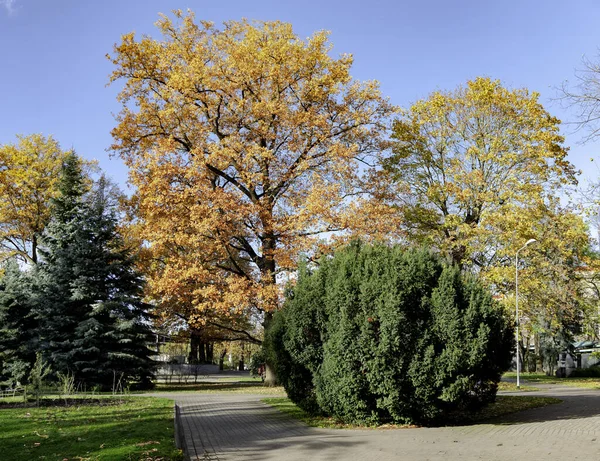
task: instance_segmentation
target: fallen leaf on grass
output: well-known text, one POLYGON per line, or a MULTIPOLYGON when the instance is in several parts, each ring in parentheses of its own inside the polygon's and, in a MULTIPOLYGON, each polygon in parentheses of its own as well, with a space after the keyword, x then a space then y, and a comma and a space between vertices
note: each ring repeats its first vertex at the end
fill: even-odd
POLYGON ((150 445, 156 444, 160 444, 160 442, 158 441, 148 441, 146 442, 141 442, 136 444, 136 446, 141 446, 139 447, 150 445))
POLYGON ((46 434, 41 434, 37 431, 34 431, 34 434, 38 436, 38 437, 47 438, 50 436, 46 434))

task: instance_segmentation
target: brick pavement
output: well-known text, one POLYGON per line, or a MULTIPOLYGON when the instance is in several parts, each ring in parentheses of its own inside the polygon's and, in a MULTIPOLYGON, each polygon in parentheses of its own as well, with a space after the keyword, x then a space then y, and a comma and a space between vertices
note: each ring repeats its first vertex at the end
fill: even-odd
POLYGON ((264 395, 204 394, 171 394, 182 409, 181 419, 188 452, 193 460, 245 460, 312 461, 327 460, 376 461, 399 460, 506 460, 517 456, 532 460, 600 460, 600 391, 571 388, 547 387, 541 391, 527 394, 554 396, 562 399, 563 403, 510 415, 493 423, 454 427, 433 428, 341 430, 311 428, 260 402, 264 395))

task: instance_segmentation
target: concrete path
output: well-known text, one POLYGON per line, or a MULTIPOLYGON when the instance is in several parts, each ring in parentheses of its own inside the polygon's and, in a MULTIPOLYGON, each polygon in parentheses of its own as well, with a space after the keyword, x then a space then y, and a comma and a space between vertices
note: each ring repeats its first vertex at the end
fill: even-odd
POLYGON ((336 430, 311 428, 286 416, 261 402, 265 395, 185 394, 160 395, 175 399, 182 409, 181 419, 188 452, 193 460, 269 460, 288 461, 349 460, 354 461, 419 460, 509 460, 517 457, 530 460, 600 460, 600 392, 570 387, 543 386, 544 390, 525 394, 552 396, 562 399, 563 403, 510 415, 493 423, 454 427, 399 429, 336 430))

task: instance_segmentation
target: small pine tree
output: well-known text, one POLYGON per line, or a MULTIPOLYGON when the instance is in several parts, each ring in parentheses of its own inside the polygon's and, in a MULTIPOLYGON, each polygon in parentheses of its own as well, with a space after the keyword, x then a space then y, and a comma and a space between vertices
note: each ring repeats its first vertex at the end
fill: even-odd
POLYGON ((40 399, 44 394, 46 383, 46 377, 50 374, 51 370, 49 364, 43 359, 42 355, 39 351, 36 355, 36 359, 29 374, 29 382, 28 391, 35 396, 37 406, 39 406, 40 399))
POLYGON ((87 386, 98 385, 110 389, 115 374, 124 376, 124 382, 136 382, 143 386, 150 386, 153 373, 152 351, 147 346, 151 336, 146 305, 142 300, 143 280, 134 267, 134 261, 118 232, 116 214, 108 202, 108 183, 102 178, 92 192, 87 189, 77 155, 71 154, 66 158, 59 185, 60 194, 53 204, 52 218, 43 236, 41 253, 42 260, 36 269, 40 295, 38 313, 42 327, 43 346, 54 372, 73 373, 78 382, 87 386))

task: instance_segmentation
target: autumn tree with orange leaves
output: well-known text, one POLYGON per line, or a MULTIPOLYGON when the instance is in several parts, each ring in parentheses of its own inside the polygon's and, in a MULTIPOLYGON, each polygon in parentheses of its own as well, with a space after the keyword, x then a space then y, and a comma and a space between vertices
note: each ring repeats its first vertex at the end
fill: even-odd
POLYGON ((163 15, 157 24, 163 37, 159 40, 126 34, 109 57, 115 67, 110 80, 125 84, 118 98, 123 106, 112 134, 115 141, 112 147, 124 160, 130 169, 130 179, 137 188, 137 202, 141 233, 156 255, 156 267, 149 287, 159 299, 175 301, 182 293, 191 298, 199 323, 205 314, 225 316, 243 311, 268 318, 281 305, 279 281, 285 279, 285 272, 294 268, 299 255, 310 253, 332 233, 345 234, 358 222, 356 211, 367 202, 360 197, 363 165, 386 148, 383 134, 394 107, 381 95, 377 81, 357 82, 349 74, 353 59, 349 54, 332 59, 328 33, 319 31, 304 41, 297 37, 288 23, 276 22, 228 21, 221 30, 208 21, 196 22, 194 14, 175 11, 175 21, 163 15))
POLYGON ((0 145, 0 260, 14 257, 24 262, 37 264, 39 239, 50 218, 50 202, 58 193, 56 188, 62 163, 67 153, 61 149, 57 141, 50 136, 46 137, 40 133, 27 136, 17 136, 18 142, 0 145))

